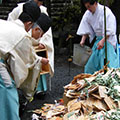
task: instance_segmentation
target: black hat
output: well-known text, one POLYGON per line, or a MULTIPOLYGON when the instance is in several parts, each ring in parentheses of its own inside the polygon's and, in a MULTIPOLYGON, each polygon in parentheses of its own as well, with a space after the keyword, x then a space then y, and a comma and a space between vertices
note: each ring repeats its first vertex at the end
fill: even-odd
POLYGON ((48 31, 49 27, 52 25, 52 21, 50 17, 43 13, 42 12, 39 18, 36 23, 38 24, 43 31, 44 33, 48 31))
POLYGON ((30 1, 26 2, 23 6, 23 13, 25 13, 29 15, 33 21, 34 22, 36 22, 39 17, 41 13, 39 6, 36 4, 37 3, 33 1, 30 1))

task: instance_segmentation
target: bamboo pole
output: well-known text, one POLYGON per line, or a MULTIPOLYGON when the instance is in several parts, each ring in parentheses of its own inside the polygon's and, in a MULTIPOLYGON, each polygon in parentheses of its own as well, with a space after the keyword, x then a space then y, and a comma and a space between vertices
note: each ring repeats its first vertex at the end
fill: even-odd
POLYGON ((105 5, 106 1, 105 3, 106 0, 104 0, 104 31, 105 43, 105 54, 104 65, 106 65, 106 68, 104 72, 105 74, 107 71, 107 42, 106 29, 106 10, 105 5))

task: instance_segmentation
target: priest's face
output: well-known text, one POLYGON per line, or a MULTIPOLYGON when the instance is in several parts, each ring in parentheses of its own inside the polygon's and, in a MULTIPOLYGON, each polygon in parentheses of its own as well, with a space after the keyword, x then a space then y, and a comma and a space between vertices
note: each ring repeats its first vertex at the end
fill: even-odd
POLYGON ((43 30, 38 27, 36 27, 32 29, 32 37, 37 40, 38 39, 42 37, 44 33, 45 32, 41 31, 43 30))
POLYGON ((26 22, 24 24, 25 29, 27 32, 31 29, 34 24, 35 23, 33 23, 30 21, 26 22))
POLYGON ((85 5, 86 9, 90 11, 92 13, 94 13, 96 11, 97 3, 96 1, 92 6, 88 1, 86 4, 85 2, 85 5))

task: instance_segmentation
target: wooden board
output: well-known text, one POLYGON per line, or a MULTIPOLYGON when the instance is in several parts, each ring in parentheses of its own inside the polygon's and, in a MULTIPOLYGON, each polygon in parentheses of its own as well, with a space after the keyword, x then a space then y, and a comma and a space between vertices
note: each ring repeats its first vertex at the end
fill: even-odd
MULTIPOLYGON (((46 48, 44 49, 39 49, 39 47, 37 46, 34 47, 35 50, 37 55, 43 57, 48 58, 48 52, 46 48)), ((45 65, 42 65, 42 69, 40 73, 41 75, 44 74, 48 74, 50 72, 50 68, 49 64, 45 65)))

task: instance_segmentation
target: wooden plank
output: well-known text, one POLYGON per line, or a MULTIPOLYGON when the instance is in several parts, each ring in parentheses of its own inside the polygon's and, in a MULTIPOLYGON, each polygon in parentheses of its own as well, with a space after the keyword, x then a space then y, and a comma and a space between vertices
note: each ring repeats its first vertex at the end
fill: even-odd
POLYGON ((92 96, 100 100, 103 99, 97 94, 92 93, 91 96, 92 96))
POLYGON ((38 52, 47 51, 47 49, 35 49, 36 53, 38 52))
POLYGON ((118 101, 118 108, 120 108, 120 101, 118 101))
POLYGON ((69 112, 73 111, 78 110, 81 108, 81 102, 76 99, 73 100, 70 101, 70 103, 69 101, 67 105, 68 109, 69 112))
POLYGON ((107 97, 106 93, 106 89, 105 86, 99 86, 98 91, 101 98, 103 98, 107 97))
POLYGON ((105 97, 104 100, 110 110, 116 108, 117 108, 117 107, 112 98, 108 97, 105 97))
MULTIPOLYGON (((48 58, 48 52, 46 48, 44 49, 40 49, 38 46, 34 46, 34 48, 36 52, 37 55, 43 57, 48 58)), ((42 64, 40 75, 46 74, 50 73, 50 65, 49 64, 45 65, 42 64)))

